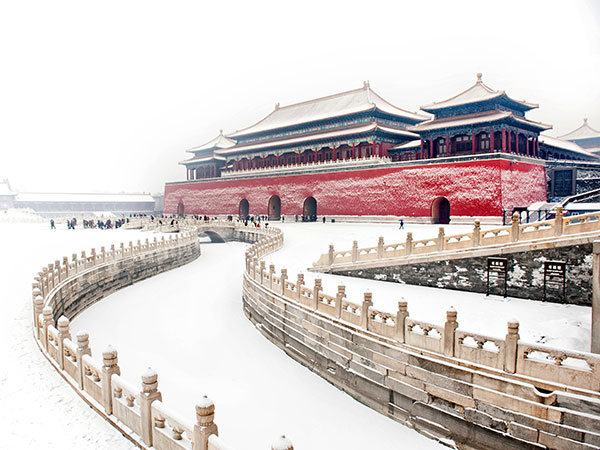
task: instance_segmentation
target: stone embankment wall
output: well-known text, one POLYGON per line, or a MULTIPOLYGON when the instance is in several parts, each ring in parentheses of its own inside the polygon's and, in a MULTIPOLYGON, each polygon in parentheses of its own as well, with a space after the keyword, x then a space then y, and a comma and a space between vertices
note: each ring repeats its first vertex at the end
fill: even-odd
MULTIPOLYGON (((548 284, 546 300, 590 306, 592 302, 592 242, 600 236, 600 214, 595 213, 565 218, 559 206, 555 219, 529 224, 519 225, 518 215, 514 215, 512 226, 482 231, 479 222, 475 222, 473 233, 447 236, 441 227, 437 238, 413 241, 411 233, 407 233, 407 242, 386 245, 381 237, 377 247, 360 248, 355 240, 352 250, 336 251, 330 246, 329 252, 322 255, 311 270, 365 278, 410 284, 486 293, 487 287, 487 257, 500 257, 508 259, 507 276, 507 295, 515 297, 544 300, 544 261, 562 261, 567 263, 565 297, 563 301, 562 286, 548 284)), ((504 290, 495 285, 489 292, 497 294, 504 290)))
MULTIPOLYGON (((224 450, 229 449, 218 436, 218 430, 214 420, 214 403, 204 395, 195 406, 195 418, 191 420, 166 406, 158 389, 158 374, 150 367, 141 377, 141 383, 134 384, 120 374, 117 349, 109 347, 103 352, 100 360, 92 357, 88 333, 81 331, 72 336, 70 328, 70 320, 91 305, 113 292, 136 282, 188 263, 200 256, 198 229, 190 225, 185 233, 166 239, 124 244, 106 251, 104 247, 98 252, 93 248, 89 257, 83 251, 80 258, 75 253, 70 262, 67 258, 48 265, 38 274, 33 285, 34 317, 34 336, 41 350, 55 368, 88 404, 140 448, 163 450, 224 450)), ((279 230, 253 230, 240 236, 252 241, 261 236, 280 235, 279 230)), ((293 450, 291 443, 282 436, 273 445, 286 450, 293 450)), ((136 221, 129 226, 141 228, 145 225, 136 221)), ((219 224, 213 224, 213 229, 219 230, 219 224)))
POLYGON ((518 322, 509 322, 505 339, 475 334, 459 328, 457 312, 449 309, 446 324, 440 325, 411 320, 406 302, 400 302, 396 313, 373 310, 371 293, 366 293, 362 305, 347 301, 344 286, 339 286, 336 296, 324 294, 319 278, 311 288, 305 286, 303 275, 299 274, 293 283, 284 268, 279 275, 272 264, 268 269, 260 258, 274 250, 273 245, 259 242, 247 250, 243 289, 244 312, 261 333, 295 359, 368 406, 443 442, 449 438, 465 448, 491 449, 522 448, 600 448, 600 356, 588 353, 573 352, 520 342, 518 322))

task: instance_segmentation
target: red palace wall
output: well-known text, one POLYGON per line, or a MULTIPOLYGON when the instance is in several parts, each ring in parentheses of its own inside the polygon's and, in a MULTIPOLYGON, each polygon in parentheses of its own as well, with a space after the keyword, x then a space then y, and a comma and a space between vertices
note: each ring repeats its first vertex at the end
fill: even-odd
POLYGON ((249 214, 266 214, 270 197, 277 194, 281 200, 281 215, 302 215, 304 200, 311 195, 317 200, 317 214, 326 216, 345 215, 389 215, 411 217, 430 217, 432 202, 439 197, 447 197, 451 206, 451 216, 501 216, 503 209, 511 209, 515 206, 526 206, 537 201, 545 201, 547 197, 544 165, 501 158, 494 159, 361 170, 232 180, 222 179, 203 182, 168 183, 165 188, 165 214, 175 214, 179 203, 183 202, 185 214, 230 214, 237 215, 240 201, 245 198, 249 201, 249 214))

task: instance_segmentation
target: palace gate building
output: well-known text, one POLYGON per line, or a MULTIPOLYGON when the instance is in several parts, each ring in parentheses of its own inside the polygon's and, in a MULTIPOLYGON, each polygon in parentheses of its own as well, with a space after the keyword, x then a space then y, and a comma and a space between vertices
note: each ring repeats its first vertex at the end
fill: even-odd
POLYGON ((422 107, 420 112, 410 112, 394 106, 375 93, 367 81, 362 88, 283 107, 276 105, 273 112, 254 125, 226 135, 222 132, 210 142, 189 150, 191 158, 181 162, 187 169, 187 181, 167 183, 165 189, 165 213, 203 214, 268 215, 275 221, 282 215, 327 216, 386 216, 417 217, 446 224, 451 217, 500 217, 504 209, 527 206, 534 202, 547 201, 548 185, 546 166, 548 159, 571 161, 598 161, 597 157, 574 142, 549 137, 539 134, 552 127, 526 119, 526 112, 539 105, 510 98, 504 91, 496 91, 485 85, 478 73, 476 84, 450 99, 422 107))

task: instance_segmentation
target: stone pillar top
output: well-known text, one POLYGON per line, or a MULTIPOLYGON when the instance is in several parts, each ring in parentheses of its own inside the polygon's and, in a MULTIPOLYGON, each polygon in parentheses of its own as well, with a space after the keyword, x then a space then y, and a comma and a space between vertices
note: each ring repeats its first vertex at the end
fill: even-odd
POLYGON ((70 322, 68 318, 63 315, 58 319, 57 324, 58 331, 61 333, 65 333, 69 331, 70 322))
POLYGON ((457 310, 453 307, 452 306, 447 310, 446 315, 446 317, 447 321, 452 322, 456 322, 457 318, 457 310))
POLYGON ((205 395, 196 403, 195 410, 196 408, 196 415, 197 423, 202 426, 206 426, 212 424, 214 420, 214 416, 215 406, 213 401, 205 395))
POLYGON ((284 435, 282 435, 276 439, 273 443, 271 447, 272 450, 293 450, 293 446, 291 441, 284 435))
POLYGON ((76 335, 77 345, 79 349, 87 348, 89 344, 89 334, 85 331, 83 330, 79 330, 76 335))
POLYGON ((158 387, 158 375, 156 371, 150 367, 148 367, 141 377, 142 379, 143 393, 152 393, 157 391, 158 387))
POLYGON ((103 358, 103 365, 108 368, 110 368, 116 366, 118 362, 118 354, 117 350, 110 345, 102 352, 103 358))

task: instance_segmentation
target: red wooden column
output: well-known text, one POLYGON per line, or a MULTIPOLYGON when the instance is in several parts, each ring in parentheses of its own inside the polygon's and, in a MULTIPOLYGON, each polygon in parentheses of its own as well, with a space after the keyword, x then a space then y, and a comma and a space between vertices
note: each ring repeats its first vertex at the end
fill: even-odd
POLYGON ((518 154, 519 154, 519 132, 516 132, 515 137, 515 143, 516 141, 515 149, 515 153, 518 154))
POLYGON ((331 148, 333 149, 332 156, 332 161, 336 161, 337 159, 336 151, 336 147, 334 146, 331 148))
POLYGON ((356 150, 354 142, 352 145, 352 159, 356 159, 356 150))
POLYGON ((446 153, 447 151, 446 156, 451 156, 451 142, 450 137, 448 134, 446 137, 446 147, 447 145, 446 153))
POLYGON ((276 154, 276 167, 279 167, 279 160, 280 162, 279 158, 279 154, 276 154))
POLYGON ((529 145, 529 136, 527 135, 525 136, 526 148, 526 155, 529 156, 530 156, 529 145))
POLYGON ((265 166, 265 156, 262 156, 262 168, 266 167, 265 166))
POLYGON ((433 152, 433 139, 430 139, 430 147, 429 149, 428 158, 432 158, 433 152))
POLYGON ((472 154, 475 155, 476 153, 476 136, 474 132, 472 134, 472 154))
POLYGON ((536 157, 539 153, 539 137, 537 137, 535 138, 535 142, 536 148, 535 146, 536 152, 536 157))
POLYGON ((493 152, 494 152, 494 132, 493 128, 490 132, 490 151, 493 152))
POLYGON ((509 129, 507 133, 508 147, 508 153, 512 153, 511 136, 511 132, 509 129))
POLYGON ((423 154, 424 142, 422 138, 420 141, 420 157, 419 159, 423 160, 423 154))
POLYGON ((506 145, 506 129, 504 128, 502 128, 502 152, 505 153, 506 153, 507 148, 506 145))

